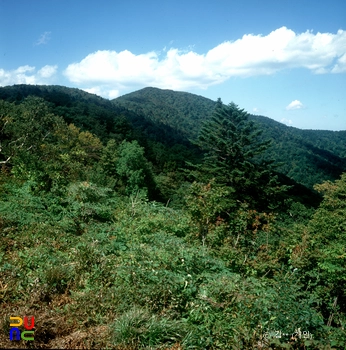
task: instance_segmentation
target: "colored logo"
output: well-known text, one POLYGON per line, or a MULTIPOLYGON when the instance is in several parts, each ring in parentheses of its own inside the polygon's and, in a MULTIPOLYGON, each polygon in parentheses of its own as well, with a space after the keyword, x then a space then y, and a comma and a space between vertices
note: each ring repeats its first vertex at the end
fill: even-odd
POLYGON ((22 318, 20 317, 10 317, 10 322, 16 321, 16 323, 10 323, 10 327, 9 337, 12 342, 12 340, 16 340, 18 341, 22 339, 23 340, 31 341, 34 340, 34 330, 33 332, 35 317, 31 316, 30 324, 27 316, 24 317, 24 323, 22 318), (24 324, 25 331, 22 331, 17 327, 21 327, 24 324))

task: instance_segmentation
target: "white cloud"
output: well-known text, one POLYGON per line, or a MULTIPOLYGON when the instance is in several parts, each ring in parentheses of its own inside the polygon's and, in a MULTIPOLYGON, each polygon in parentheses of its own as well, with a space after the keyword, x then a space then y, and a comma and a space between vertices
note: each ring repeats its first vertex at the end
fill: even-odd
POLYGON ((336 64, 334 66, 332 70, 332 73, 342 73, 346 72, 346 53, 338 59, 336 64))
POLYGON ((54 66, 47 65, 43 67, 38 71, 38 75, 43 78, 49 78, 56 74, 57 70, 58 67, 56 65, 54 66))
POLYGON ((47 44, 50 39, 51 39, 50 34, 51 36, 51 32, 50 32, 46 31, 48 32, 44 32, 34 44, 34 46, 37 46, 47 44))
POLYGON ((36 68, 31 66, 25 65, 26 66, 21 66, 14 70, 8 70, 0 69, 0 86, 3 86, 17 84, 46 84, 51 83, 53 78, 57 71, 57 66, 46 65, 36 72, 36 68))
POLYGON ((179 90, 193 88, 205 89, 212 85, 221 83, 233 76, 241 77, 273 74, 283 69, 306 68, 316 74, 335 73, 341 73, 346 71, 346 31, 340 30, 335 34, 329 33, 313 33, 309 31, 298 34, 284 26, 264 36, 249 34, 233 42, 229 41, 222 43, 203 54, 196 53, 192 49, 184 50, 173 48, 163 50, 162 54, 153 51, 137 55, 127 50, 119 52, 108 50, 98 51, 90 54, 79 62, 69 64, 64 73, 71 82, 78 84, 82 87, 92 86, 104 91, 111 90, 119 90, 145 86, 154 86, 164 88, 170 88, 179 90))
POLYGON ((286 110, 292 110, 301 109, 303 108, 303 104, 298 100, 296 100, 292 101, 287 107, 286 105, 286 110))
POLYGON ((119 96, 120 94, 119 90, 114 89, 112 90, 102 88, 98 87, 94 87, 92 88, 85 88, 84 90, 87 92, 101 96, 102 96, 109 99, 113 99, 119 96))
POLYGON ((287 120, 289 119, 283 118, 281 119, 281 123, 283 123, 287 125, 292 125, 293 123, 291 119, 287 120))

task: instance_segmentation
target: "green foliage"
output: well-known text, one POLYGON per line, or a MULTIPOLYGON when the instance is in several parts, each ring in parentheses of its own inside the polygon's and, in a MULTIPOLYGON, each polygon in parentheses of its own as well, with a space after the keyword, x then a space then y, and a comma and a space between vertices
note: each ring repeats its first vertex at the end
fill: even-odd
POLYGON ((100 140, 89 132, 82 132, 72 124, 66 125, 62 118, 51 113, 48 104, 40 98, 28 97, 19 106, 13 105, 7 115, 3 130, 5 141, 0 151, 4 159, 3 163, 12 167, 12 174, 21 179, 32 181, 40 189, 49 189, 55 186, 62 186, 73 180, 83 179, 86 169, 92 168, 100 157, 102 146, 100 140))
POLYGON ((205 185, 195 182, 193 182, 186 197, 186 204, 188 211, 191 215, 192 221, 198 228, 198 236, 204 245, 209 232, 213 230, 217 226, 222 224, 224 220, 219 215, 223 215, 225 211, 230 209, 235 203, 231 204, 227 197, 231 191, 225 188, 217 187, 211 183, 205 185))
POLYGON ((107 175, 114 177, 117 177, 116 162, 119 156, 118 153, 118 145, 115 140, 109 140, 106 146, 103 148, 101 158, 101 165, 107 175))
MULTIPOLYGON (((160 89, 148 89, 136 96, 152 100, 140 113, 153 113, 144 123, 133 111, 140 101, 128 95, 123 101, 131 102, 132 113, 120 107, 115 114, 112 103, 80 91, 59 87, 20 86, 0 90, 13 103, 0 101, 0 297, 2 307, 0 348, 13 347, 8 338, 9 317, 15 312, 20 315, 34 314, 37 326, 33 348, 58 347, 176 349, 343 349, 346 341, 345 224, 346 174, 334 182, 328 181, 315 187, 325 196, 318 208, 319 199, 306 191, 303 198, 299 188, 285 193, 280 206, 274 195, 279 189, 271 179, 272 171, 258 154, 267 145, 247 120, 248 115, 233 104, 224 107, 219 101, 215 115, 201 130, 200 144, 206 152, 203 164, 194 168, 200 178, 191 183, 182 168, 186 159, 198 164, 198 155, 188 143, 178 143, 174 133, 166 143, 160 141, 173 129, 166 108, 156 109, 153 104, 160 106, 160 89), (298 329, 313 334, 312 340, 290 336, 298 329), (128 127, 126 119, 129 115, 137 126, 128 127), (275 339, 276 330, 290 335, 275 339), (42 98, 25 97, 33 92, 42 98), (162 135, 154 136, 159 129, 162 135)), ((194 96, 166 91, 172 114, 180 112, 177 125, 185 135, 207 116, 201 112, 216 104, 207 102, 192 122, 186 115, 195 113, 181 103, 183 97, 193 105, 194 96)), ((329 155, 310 147, 311 154, 329 155)), ((324 146, 315 134, 319 147, 324 146)))
POLYGON ((124 140, 120 145, 117 151, 119 155, 115 165, 117 174, 119 175, 125 188, 125 193, 130 195, 142 190, 145 194, 149 190, 153 190, 155 185, 149 164, 144 155, 144 149, 140 147, 137 141, 128 142, 124 140))
POLYGON ((167 318, 158 316, 154 314, 150 314, 147 310, 143 309, 134 308, 119 317, 112 326, 113 330, 113 344, 116 346, 130 346, 143 348, 146 347, 156 348, 164 343, 167 346, 171 345, 180 340, 186 333, 186 325, 180 321, 171 320, 167 318))
MULTIPOLYGON (((49 102, 52 113, 63 117, 66 123, 72 123, 83 131, 88 131, 96 135, 105 144, 111 139, 115 139, 119 144, 123 139, 130 140, 137 139, 140 145, 145 147, 147 159, 162 171, 166 159, 173 158, 181 167, 180 161, 196 161, 196 151, 187 140, 196 138, 203 122, 209 119, 215 108, 216 103, 204 97, 186 93, 152 88, 146 88, 118 98, 111 102, 95 95, 87 93, 81 90, 57 86, 16 85, 0 88, 0 100, 19 103, 26 97, 31 95, 40 97, 49 102), (163 157, 157 150, 157 142, 165 149, 163 157), (182 148, 181 153, 169 149, 177 146, 182 148)), ((263 159, 274 159, 280 165, 277 170, 311 189, 315 183, 337 179, 346 169, 345 157, 346 151, 345 146, 346 131, 301 130, 284 125, 262 116, 255 116, 250 115, 249 119, 255 122, 264 132, 259 136, 262 141, 271 139, 274 145, 267 149, 263 155, 263 159)))
MULTIPOLYGON (((324 198, 319 208, 314 214, 310 222, 308 227, 312 237, 312 242, 311 252, 314 260, 317 266, 313 269, 316 273, 314 277, 319 279, 321 297, 330 313, 331 314, 346 308, 346 241, 346 174, 343 174, 340 179, 332 183, 328 181, 320 185, 316 185, 316 189, 324 194, 324 198), (330 306, 335 303, 334 307, 330 306)), ((336 318, 329 320, 339 325, 341 321, 340 315, 339 320, 336 318)))
POLYGON ((32 97, 28 97, 23 103, 18 106, 2 104, 1 108, 2 122, 3 124, 1 132, 4 140, 0 150, 4 159, 3 163, 8 163, 14 166, 14 171, 20 176, 24 174, 27 176, 35 172, 44 160, 44 143, 54 141, 55 137, 55 130, 63 125, 63 119, 50 113, 48 106, 43 99, 32 97))
POLYGON ((203 126, 197 140, 197 144, 206 152, 203 163, 199 168, 201 173, 199 176, 208 177, 207 180, 214 178, 217 183, 231 189, 234 194, 233 199, 242 202, 246 202, 257 208, 265 208, 274 203, 274 196, 285 189, 279 186, 277 180, 272 171, 271 162, 265 162, 260 165, 256 157, 264 152, 268 147, 271 141, 260 141, 258 138, 261 132, 255 128, 253 122, 248 122, 248 115, 245 111, 240 109, 233 103, 227 106, 222 105, 220 99, 213 115, 203 126))
POLYGON ((186 135, 190 138, 197 136, 200 123, 208 117, 213 111, 215 107, 215 102, 205 98, 191 94, 182 92, 178 92, 170 90, 163 90, 149 87, 130 94, 125 95, 115 99, 113 101, 116 106, 122 106, 158 124, 165 125, 169 125, 173 131, 177 130, 180 135, 186 135))
POLYGON ((263 131, 263 139, 273 139, 273 146, 265 151, 263 159, 275 159, 279 165, 277 170, 299 183, 312 189, 315 184, 327 180, 335 180, 346 170, 345 155, 345 150, 341 145, 345 143, 346 131, 308 130, 302 130, 286 126, 268 118, 260 116, 251 116, 250 119, 260 125, 263 131))

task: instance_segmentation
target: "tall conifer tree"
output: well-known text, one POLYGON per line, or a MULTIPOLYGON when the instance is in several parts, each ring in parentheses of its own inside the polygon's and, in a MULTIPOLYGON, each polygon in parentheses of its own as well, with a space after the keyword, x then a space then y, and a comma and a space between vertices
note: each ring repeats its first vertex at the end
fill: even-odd
POLYGON ((220 185, 233 188, 235 199, 242 202, 246 202, 258 209, 265 209, 274 200, 273 195, 283 190, 283 187, 278 185, 276 177, 273 174, 273 162, 269 161, 261 161, 259 155, 265 151, 270 145, 270 140, 264 141, 259 138, 261 131, 257 129, 253 122, 248 120, 249 114, 235 104, 224 105, 219 98, 214 114, 202 127, 198 138, 197 143, 205 153, 203 164, 199 168, 204 175, 207 176, 207 181, 214 179, 220 185))

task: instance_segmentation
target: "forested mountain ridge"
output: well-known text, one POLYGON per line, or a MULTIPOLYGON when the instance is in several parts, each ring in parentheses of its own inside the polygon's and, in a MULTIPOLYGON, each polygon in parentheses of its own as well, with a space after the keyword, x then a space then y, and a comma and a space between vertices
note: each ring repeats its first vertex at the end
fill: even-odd
POLYGON ((116 106, 122 106, 154 122, 160 122, 170 126, 177 130, 188 138, 196 138, 198 134, 201 125, 213 112, 215 108, 216 102, 201 96, 196 95, 189 93, 170 90, 164 90, 156 88, 148 87, 135 92, 124 95, 112 100, 116 106))
MULTIPOLYGON (((186 131, 178 129, 186 116, 174 124, 180 101, 186 97, 192 109, 195 95, 174 94, 174 107, 160 107, 160 98, 156 98, 150 113, 135 111, 79 90, 53 86, 22 86, 0 88, 0 300, 2 308, 0 319, 0 348, 77 348, 202 350, 269 349, 343 350, 346 342, 346 172, 333 182, 327 181, 315 186, 313 192, 278 173, 273 162, 263 155, 270 145, 246 112, 233 103, 226 105, 217 100, 210 116, 205 118, 192 144, 186 131), (10 330, 13 315, 35 316, 34 341, 20 340, 20 330, 10 330)), ((308 144, 312 153, 329 158, 333 157, 320 147, 308 144)), ((281 128, 274 122, 273 136, 280 139, 281 128)), ((189 128, 196 127, 201 118, 196 116, 189 128)), ((171 92, 156 90, 159 95, 171 92)))
MULTIPOLYGON (((327 179, 334 180, 346 169, 346 131, 303 130, 285 125, 263 116, 250 115, 250 119, 258 124, 259 128, 263 130, 263 139, 269 139, 273 141, 272 146, 265 152, 264 157, 271 158, 280 163, 284 163, 277 170, 298 182, 312 188, 314 184, 327 179)), ((213 112, 216 102, 201 96, 188 93, 169 90, 163 90, 156 88, 144 88, 144 89, 119 97, 113 100, 116 106, 121 106, 135 112, 152 121, 164 123, 183 134, 190 139, 195 139, 203 122, 207 120, 213 112)))
POLYGON ((250 116, 250 119, 259 122, 263 130, 263 136, 273 140, 273 146, 266 151, 264 156, 271 158, 283 163, 278 170, 299 183, 303 184, 308 187, 312 188, 314 184, 318 183, 326 179, 336 179, 346 168, 346 131, 308 130, 304 130, 287 126, 263 116, 250 116))
MULTIPOLYGON (((41 97, 53 104, 55 113, 64 117, 67 122, 72 122, 77 126, 94 133, 102 139, 107 140, 111 137, 131 139, 136 139, 145 147, 148 156, 158 159, 157 150, 163 144, 170 146, 182 144, 182 155, 188 156, 189 150, 192 146, 188 140, 195 140, 204 121, 209 119, 215 108, 216 102, 201 96, 189 93, 148 87, 120 97, 110 101, 81 90, 59 86, 47 86, 15 85, 15 86, 0 88, 0 98, 12 102, 19 101, 30 95, 41 97)), ((272 139, 272 146, 263 154, 264 158, 273 159, 278 163, 282 163, 277 170, 297 182, 311 189, 314 184, 327 180, 335 180, 346 168, 346 131, 302 130, 284 125, 269 118, 261 116, 249 115, 251 119, 263 130, 262 139, 272 139)), ((171 161, 182 164, 183 158, 171 156, 171 161)))

